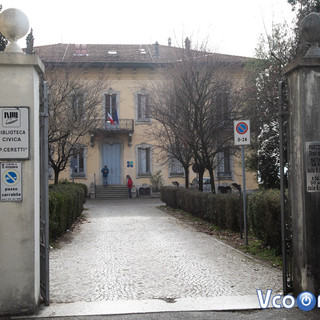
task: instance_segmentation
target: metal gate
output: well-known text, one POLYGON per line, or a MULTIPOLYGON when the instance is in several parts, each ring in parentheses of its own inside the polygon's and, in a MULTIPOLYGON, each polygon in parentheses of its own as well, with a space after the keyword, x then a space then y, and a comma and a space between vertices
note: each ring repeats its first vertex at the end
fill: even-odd
POLYGON ((40 292, 44 302, 48 307, 49 303, 49 200, 48 171, 48 105, 47 84, 45 80, 40 83, 40 133, 40 292))
POLYGON ((287 136, 287 131, 288 117, 289 113, 287 109, 288 104, 284 102, 283 98, 287 92, 286 80, 284 80, 279 82, 279 137, 280 159, 280 178, 281 200, 281 219, 282 251, 283 285, 283 294, 286 295, 291 292, 293 292, 293 280, 292 257, 292 223, 290 206, 286 192, 285 175, 290 173, 290 159, 288 159, 287 136), (286 161, 289 163, 288 172, 285 172, 285 167, 284 165, 286 161))

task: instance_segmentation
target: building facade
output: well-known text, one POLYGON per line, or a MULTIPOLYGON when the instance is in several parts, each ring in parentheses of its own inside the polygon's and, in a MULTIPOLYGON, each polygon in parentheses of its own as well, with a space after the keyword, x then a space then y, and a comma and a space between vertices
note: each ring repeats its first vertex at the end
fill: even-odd
MULTIPOLYGON (((84 45, 60 44, 38 47, 34 48, 46 66, 46 74, 49 80, 51 70, 62 70, 66 68, 81 69, 80 76, 87 81, 98 81, 102 73, 106 81, 106 86, 101 92, 101 103, 100 107, 101 118, 96 124, 96 128, 89 133, 79 144, 77 152, 71 157, 69 165, 60 175, 60 179, 67 179, 86 184, 90 190, 91 185, 99 186, 103 184, 101 170, 106 164, 109 168, 108 185, 126 185, 126 175, 131 176, 138 195, 152 193, 150 177, 160 170, 165 185, 171 185, 176 182, 184 186, 184 171, 182 165, 175 159, 171 159, 164 164, 160 165, 156 150, 148 135, 154 124, 150 111, 150 96, 147 89, 149 82, 163 80, 162 69, 175 61, 179 48, 168 46, 162 46, 157 43, 153 45, 84 45)), ((231 152, 220 152, 217 158, 218 164, 215 171, 216 186, 228 186, 234 183, 242 184, 241 160, 231 152)), ((241 82, 243 78, 243 67, 248 58, 217 54, 217 63, 232 63, 231 75, 236 81, 241 82)), ((257 181, 254 174, 247 172, 247 189, 256 189, 257 181)), ((194 179, 197 175, 190 169, 190 182, 194 179)))

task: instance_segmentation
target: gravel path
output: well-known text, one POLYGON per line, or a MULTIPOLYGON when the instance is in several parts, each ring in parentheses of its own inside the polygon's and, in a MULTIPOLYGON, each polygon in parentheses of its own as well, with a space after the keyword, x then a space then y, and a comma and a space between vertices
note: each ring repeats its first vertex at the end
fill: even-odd
POLYGON ((256 289, 271 289, 275 292, 281 291, 282 283, 281 271, 263 264, 230 247, 211 236, 196 231, 175 218, 155 208, 162 203, 157 199, 134 199, 128 200, 106 201, 88 200, 86 206, 87 221, 79 226, 72 234, 72 240, 62 244, 61 248, 50 250, 50 287, 51 301, 57 303, 84 301, 163 299, 169 302, 175 298, 256 295, 256 289))

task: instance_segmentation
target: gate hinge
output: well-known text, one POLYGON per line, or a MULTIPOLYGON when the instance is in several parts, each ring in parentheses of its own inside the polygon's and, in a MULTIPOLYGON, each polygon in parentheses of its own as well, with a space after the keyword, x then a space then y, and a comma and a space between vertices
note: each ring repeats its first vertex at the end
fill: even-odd
POLYGON ((41 118, 45 118, 49 117, 49 113, 40 112, 39 115, 41 118))

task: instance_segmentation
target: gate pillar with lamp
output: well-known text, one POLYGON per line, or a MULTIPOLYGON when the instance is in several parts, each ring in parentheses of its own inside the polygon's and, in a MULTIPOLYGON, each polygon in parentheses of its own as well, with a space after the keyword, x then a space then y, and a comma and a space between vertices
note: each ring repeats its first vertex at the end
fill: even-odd
POLYGON ((0 223, 2 232, 0 234, 0 268, 1 272, 0 299, 0 315, 18 315, 34 313, 40 304, 40 177, 40 140, 39 136, 40 126, 39 115, 40 107, 40 80, 44 73, 44 66, 38 56, 24 54, 16 41, 24 36, 29 31, 29 21, 23 12, 18 9, 11 8, 0 12, 0 31, 10 42, 5 51, 0 53, 0 176, 1 180, 0 197, 0 223))
POLYGON ((288 146, 289 154, 289 198, 292 221, 293 271, 293 293, 296 295, 304 291, 309 291, 317 296, 320 292, 320 221, 319 217, 320 207, 320 112, 319 104, 320 98, 320 14, 313 12, 303 19, 301 26, 301 34, 305 41, 312 44, 306 55, 291 62, 283 69, 283 75, 287 78, 288 88, 289 114, 288 118, 289 128, 288 146))

